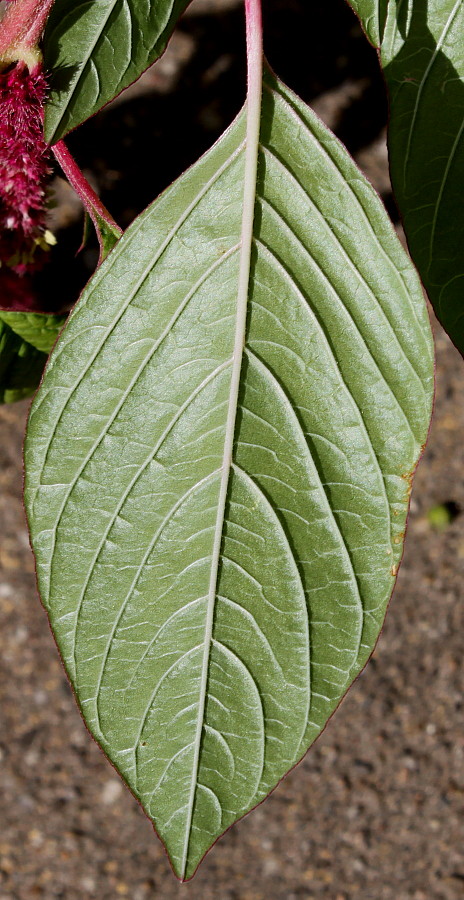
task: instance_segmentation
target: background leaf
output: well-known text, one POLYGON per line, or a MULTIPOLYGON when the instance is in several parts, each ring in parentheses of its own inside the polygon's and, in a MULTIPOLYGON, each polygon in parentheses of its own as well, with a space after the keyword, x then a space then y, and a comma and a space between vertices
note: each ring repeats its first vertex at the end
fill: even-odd
POLYGON ((22 339, 0 319, 0 403, 11 403, 22 399, 32 394, 38 385, 46 362, 47 356, 22 339))
POLYGON ((37 389, 49 353, 66 319, 66 316, 59 316, 13 311, 0 310, 0 403, 12 403, 31 395, 37 389))
POLYGON ((245 117, 243 113, 210 152, 166 191, 127 231, 87 287, 53 353, 31 413, 26 446, 26 499, 41 594, 87 723, 154 822, 179 877, 190 877, 209 846, 229 825, 263 798, 312 743, 369 655, 380 629, 400 558, 412 473, 427 432, 432 400, 432 345, 421 287, 377 197, 338 142, 302 102, 269 76, 264 89, 244 355, 236 351, 245 159, 245 117), (239 407, 231 409, 235 373, 240 376, 239 407), (234 430, 232 465, 224 454, 231 424, 234 430), (225 483, 228 499, 222 515, 220 497, 225 483))
POLYGON ((40 351, 49 354, 59 334, 65 323, 67 316, 19 311, 0 310, 0 320, 10 327, 14 333, 40 351))
POLYGON ((49 98, 45 118, 45 135, 48 142, 54 143, 95 113, 141 75, 143 71, 161 55, 177 20, 188 4, 189 0, 100 0, 55 0, 44 36, 44 55, 46 69, 52 73, 49 98))
POLYGON ((407 0, 398 3, 390 0, 383 38, 380 45, 378 28, 373 24, 382 13, 381 4, 371 0, 350 3, 360 16, 364 26, 374 44, 379 47, 390 98, 389 153, 392 182, 397 203, 402 216, 409 247, 437 316, 457 347, 464 353, 464 206, 461 187, 464 181, 464 14, 463 0, 407 0))
POLYGON ((363 27, 374 46, 379 47, 381 43, 386 19, 388 4, 389 0, 349 0, 350 4, 353 8, 361 20, 363 27))

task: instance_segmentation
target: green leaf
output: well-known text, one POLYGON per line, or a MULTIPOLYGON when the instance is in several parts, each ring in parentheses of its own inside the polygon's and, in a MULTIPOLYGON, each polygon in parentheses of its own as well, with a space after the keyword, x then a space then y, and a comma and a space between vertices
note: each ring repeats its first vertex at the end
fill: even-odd
POLYGON ((66 320, 66 316, 62 315, 42 314, 23 311, 12 311, 0 310, 0 403, 12 403, 31 395, 37 389, 49 354, 66 320))
POLYGON ((95 211, 94 216, 93 223, 95 227, 100 246, 100 256, 102 262, 115 246, 121 236, 121 230, 116 228, 95 211))
MULTIPOLYGON (((391 0, 381 46, 381 58, 390 98, 389 151, 392 182, 410 250, 437 316, 458 348, 464 353, 464 311, 463 307, 464 271, 463 247, 464 209, 461 186, 464 180, 464 7, 462 0, 408 0, 395 2, 391 0)), ((365 26, 375 43, 380 44, 370 24, 379 5, 373 0, 355 2, 350 3, 362 17, 365 26)))
POLYGON ((350 4, 357 14, 360 19, 364 29, 372 44, 377 47, 381 44, 389 0, 349 0, 350 4))
POLYGON ((210 152, 168 189, 128 230, 91 281, 56 346, 31 412, 26 445, 26 500, 41 594, 86 722, 153 821, 180 878, 190 877, 207 849, 228 826, 258 803, 307 750, 368 658, 380 630, 401 554, 411 476, 427 433, 432 401, 432 342, 420 284, 376 196, 345 151, 308 108, 280 83, 267 75, 263 95, 259 146, 245 139, 246 109, 210 152), (258 153, 255 210, 253 174, 258 153))
POLYGON ((45 117, 45 135, 48 142, 54 143, 95 113, 141 75, 143 71, 162 54, 177 20, 188 4, 189 0, 100 0, 55 0, 44 36, 44 56, 46 69, 51 72, 51 87, 45 117))
POLYGON ((59 315, 36 313, 21 311, 12 311, 0 310, 0 320, 10 327, 14 333, 40 351, 49 354, 56 340, 66 321, 66 315, 59 315))
POLYGON ((31 395, 37 388, 47 359, 47 355, 34 347, 15 333, 3 320, 0 312, 0 403, 13 403, 31 395))

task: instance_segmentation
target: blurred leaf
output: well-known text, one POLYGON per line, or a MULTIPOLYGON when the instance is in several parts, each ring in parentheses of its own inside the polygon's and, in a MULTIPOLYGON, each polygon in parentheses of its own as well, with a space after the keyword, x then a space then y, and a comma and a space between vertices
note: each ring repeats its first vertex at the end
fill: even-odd
POLYGON ((429 522, 435 530, 444 531, 449 527, 461 512, 460 506, 453 501, 448 501, 446 502, 432 507, 428 510, 427 517, 429 522))
POLYGON ((0 320, 10 327, 14 333, 40 351, 49 354, 61 330, 64 326, 67 316, 19 311, 8 311, 0 309, 0 320))
POLYGON ((0 318, 0 403, 13 403, 31 395, 37 389, 47 358, 47 354, 42 352, 23 340, 0 318))

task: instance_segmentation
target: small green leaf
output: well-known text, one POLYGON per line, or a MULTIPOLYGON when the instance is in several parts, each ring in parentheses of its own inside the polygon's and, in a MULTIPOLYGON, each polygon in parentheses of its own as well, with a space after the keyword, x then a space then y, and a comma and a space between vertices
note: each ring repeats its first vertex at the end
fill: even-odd
POLYGON ((95 227, 100 246, 100 260, 103 261, 115 246, 121 236, 121 230, 114 227, 95 211, 93 219, 93 223, 95 227))
POLYGON ((433 373, 430 329, 419 281, 376 195, 337 141, 303 103, 271 76, 266 77, 261 112, 250 103, 219 142, 130 227, 90 282, 54 350, 31 413, 26 444, 26 500, 41 594, 86 722, 154 822, 180 878, 190 878, 206 850, 227 827, 263 799, 309 747, 368 658, 380 630, 402 550, 411 476, 426 437, 431 410, 433 373))
POLYGON ((454 503, 449 502, 443 504, 432 506, 427 513, 427 518, 431 526, 438 531, 444 531, 450 526, 459 513, 459 510, 454 503))
POLYGON ((460 0, 391 0, 381 43, 378 30, 371 24, 381 13, 381 5, 375 0, 351 0, 351 4, 361 17, 372 40, 381 50, 381 60, 390 96, 389 153, 392 182, 410 250, 437 316, 457 347, 464 353, 464 260, 463 256, 464 210, 462 187, 464 179, 464 3, 460 0))
POLYGON ((55 0, 44 36, 44 55, 46 69, 52 73, 50 91, 45 118, 45 135, 48 143, 54 143, 95 113, 141 75, 143 71, 161 55, 177 20, 188 4, 189 0, 87 0, 55 0))

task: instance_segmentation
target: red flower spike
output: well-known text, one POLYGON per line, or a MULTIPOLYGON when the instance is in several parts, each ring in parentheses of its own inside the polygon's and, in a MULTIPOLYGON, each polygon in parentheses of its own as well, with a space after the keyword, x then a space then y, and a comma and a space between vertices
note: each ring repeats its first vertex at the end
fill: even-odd
POLYGON ((45 189, 50 172, 48 164, 49 150, 43 138, 42 114, 46 91, 46 81, 42 69, 38 66, 31 72, 24 63, 20 62, 8 70, 0 73, 0 264, 5 264, 20 274, 38 267, 34 258, 37 248, 45 249, 45 189))

